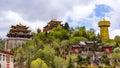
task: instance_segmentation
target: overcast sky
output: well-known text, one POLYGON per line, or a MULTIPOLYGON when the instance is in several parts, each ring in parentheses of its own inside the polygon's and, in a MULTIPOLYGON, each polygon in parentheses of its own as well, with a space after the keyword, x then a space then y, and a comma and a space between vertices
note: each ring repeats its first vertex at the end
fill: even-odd
POLYGON ((104 17, 107 21, 108 19, 111 23, 111 25, 109 29, 110 34, 110 38, 114 38, 115 35, 120 35, 120 6, 120 0, 0 0, 0 36, 4 38, 5 38, 7 33, 8 33, 11 26, 12 25, 20 24, 18 23, 20 22, 25 25, 29 26, 31 30, 35 32, 37 28, 41 28, 41 29, 53 18, 55 18, 59 20, 64 21, 62 23, 68 22, 71 27, 85 26, 88 30, 90 28, 94 28, 96 31, 96 33, 99 32, 98 21, 102 20, 104 17))

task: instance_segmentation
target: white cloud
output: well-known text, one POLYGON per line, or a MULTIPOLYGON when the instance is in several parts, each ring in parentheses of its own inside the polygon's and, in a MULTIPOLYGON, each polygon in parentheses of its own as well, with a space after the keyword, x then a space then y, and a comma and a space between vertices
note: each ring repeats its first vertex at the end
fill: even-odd
POLYGON ((73 7, 72 11, 69 11, 67 14, 67 16, 70 16, 73 20, 74 21, 79 21, 80 19, 84 19, 92 13, 94 8, 95 8, 95 5, 91 4, 90 5, 84 6, 81 5, 77 5, 73 7), (88 12, 88 10, 89 10, 89 11, 88 12))
POLYGON ((8 33, 11 26, 11 25, 15 25, 20 23, 21 21, 21 25, 22 24, 30 27, 31 30, 35 32, 37 29, 38 28, 42 29, 42 27, 44 27, 46 23, 44 22, 46 21, 41 21, 39 20, 31 22, 27 20, 24 20, 20 14, 12 11, 6 11, 8 12, 4 12, 2 18, 0 15, 1 21, 0 19, 1 25, 0 30, 1 28, 0 35, 5 38, 6 34, 8 33))
POLYGON ((118 35, 120 36, 120 29, 111 30, 113 29, 110 30, 110 35, 113 40, 115 36, 118 35))
POLYGON ((84 26, 89 27, 90 25, 92 29, 93 28, 97 30, 98 32, 99 28, 97 24, 100 19, 102 18, 96 17, 94 13, 95 13, 94 8, 96 8, 96 4, 97 5, 101 4, 109 6, 112 10, 109 12, 105 13, 105 17, 106 19, 111 21, 110 34, 111 33, 114 35, 110 35, 112 39, 116 34, 119 34, 115 32, 120 31, 119 30, 120 28, 119 29, 120 23, 119 25, 120 19, 119 21, 120 15, 120 11, 119 13, 120 7, 119 9, 120 4, 120 0, 87 0, 74 0, 76 1, 70 0, 49 0, 51 1, 45 0, 28 0, 30 1, 22 0, 15 0, 17 1, 11 0, 9 1, 3 0, 0 3, 0 24, 2 24, 1 28, 0 26, 1 33, 0 31, 0 35, 5 36, 5 32, 6 34, 7 33, 11 25, 15 25, 21 22, 26 25, 29 26, 34 32, 39 26, 40 28, 44 27, 51 18, 57 18, 59 20, 63 20, 63 22, 67 21, 68 16, 70 16, 73 21, 72 23, 71 21, 71 26, 81 26, 83 24, 82 21, 85 21, 89 23, 84 26), (89 17, 92 13, 93 17, 89 17), (113 31, 111 32, 111 29, 113 31), (4 33, 2 33, 3 31, 4 33), (82 22, 79 22, 80 21, 82 22))
POLYGON ((32 31, 36 32, 36 31, 39 27, 42 31, 43 27, 47 24, 45 23, 47 22, 38 20, 36 21, 35 21, 31 23, 26 21, 24 24, 28 26, 29 26, 32 31))
POLYGON ((6 11, 8 12, 4 12, 4 14, 6 17, 6 19, 13 21, 21 21, 22 19, 21 15, 15 12, 11 11, 6 11))

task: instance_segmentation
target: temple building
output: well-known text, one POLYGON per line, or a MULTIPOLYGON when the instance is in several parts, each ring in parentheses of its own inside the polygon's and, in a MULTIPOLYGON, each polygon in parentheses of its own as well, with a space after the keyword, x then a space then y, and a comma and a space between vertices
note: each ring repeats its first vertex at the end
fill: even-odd
POLYGON ((60 23, 63 21, 58 21, 57 19, 53 19, 49 22, 48 23, 43 29, 43 32, 46 32, 54 28, 55 27, 59 26, 57 25, 64 26, 60 23))
POLYGON ((91 52, 98 53, 98 52, 102 54, 108 54, 108 55, 112 54, 112 46, 107 44, 105 45, 99 45, 99 42, 97 41, 80 41, 80 43, 78 44, 72 45, 71 50, 71 54, 75 54, 73 55, 78 54, 84 55, 91 54, 91 52))
POLYGON ((6 39, 5 46, 5 50, 10 49, 10 50, 22 45, 27 41, 31 39, 32 35, 30 34, 31 30, 27 29, 30 28, 26 26, 21 24, 20 22, 19 24, 15 25, 16 26, 12 25, 10 30, 8 34, 7 35, 8 38, 6 39))
POLYGON ((0 49, 0 68, 14 68, 14 59, 12 58, 14 58, 13 54, 6 51, 1 51, 0 49))
POLYGON ((109 39, 109 32, 108 27, 110 27, 110 21, 106 21, 104 18, 103 20, 98 22, 98 26, 100 27, 100 36, 102 40, 107 39, 109 39))

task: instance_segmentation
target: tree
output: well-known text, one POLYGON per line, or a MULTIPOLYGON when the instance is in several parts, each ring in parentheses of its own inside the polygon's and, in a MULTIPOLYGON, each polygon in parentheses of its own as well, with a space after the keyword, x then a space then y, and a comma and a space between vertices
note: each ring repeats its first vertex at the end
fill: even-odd
POLYGON ((39 49, 36 54, 37 55, 36 59, 38 57, 45 61, 45 62, 48 66, 48 67, 52 65, 52 62, 54 58, 55 54, 55 52, 54 48, 52 48, 48 43, 47 45, 43 45, 45 46, 44 49, 39 49))
POLYGON ((92 29, 87 30, 87 32, 86 32, 88 40, 94 41, 95 40, 96 40, 95 30, 91 28, 92 29))
POLYGON ((55 68, 61 68, 66 67, 66 63, 65 59, 64 59, 60 57, 55 56, 54 60, 55 66, 55 68))
POLYGON ((70 33, 73 33, 74 32, 74 28, 70 27, 69 29, 70 33))
POLYGON ((35 47, 34 42, 35 41, 31 40, 29 41, 28 41, 20 47, 19 47, 15 49, 14 48, 15 61, 17 62, 18 66, 18 68, 20 67, 20 68, 25 65, 22 63, 25 63, 26 67, 26 68, 30 68, 30 64, 33 58, 34 60, 35 56, 34 56, 36 53, 36 45, 35 47))
POLYGON ((0 41, 0 50, 4 50, 5 46, 5 42, 4 41, 0 41))
POLYGON ((70 39, 70 43, 71 45, 75 44, 79 44, 80 41, 87 41, 87 38, 83 37, 73 37, 70 39))
POLYGON ((111 56, 112 61, 113 59, 112 64, 115 65, 116 68, 119 68, 120 66, 120 54, 118 53, 113 53, 111 56))
POLYGON ((46 36, 46 32, 41 32, 37 34, 35 38, 42 40, 44 43, 46 41, 47 37, 46 36))
POLYGON ((117 42, 114 47, 115 48, 119 47, 119 43, 117 42))
POLYGON ((81 27, 80 27, 79 31, 79 35, 82 37, 88 38, 87 37, 86 30, 85 26, 81 27))
POLYGON ((112 39, 108 39, 106 40, 102 40, 103 44, 108 44, 108 43, 112 45, 115 45, 117 43, 112 39))
POLYGON ((120 53, 120 48, 118 47, 116 47, 113 51, 113 53, 120 53))
POLYGON ((72 58, 70 57, 69 59, 67 68, 74 68, 73 61, 72 63, 72 58))
POLYGON ((48 68, 47 64, 42 60, 40 58, 36 58, 38 59, 32 61, 31 64, 31 68, 48 68))
POLYGON ((101 58, 101 62, 107 65, 109 65, 109 59, 107 55, 108 54, 103 54, 101 58))
POLYGON ((120 62, 120 54, 118 53, 113 53, 112 55, 112 59, 117 60, 119 60, 120 62))
POLYGON ((116 35, 114 38, 115 41, 119 43, 120 43, 120 36, 116 35))
POLYGON ((83 37, 87 38, 86 29, 84 26, 76 28, 79 29, 74 32, 73 33, 73 37, 83 37))
POLYGON ((90 56, 88 54, 86 58, 86 63, 89 64, 90 64, 90 56))
POLYGON ((23 48, 21 47, 20 47, 14 50, 15 59, 14 57, 15 61, 15 62, 17 66, 17 68, 20 68, 24 66, 24 64, 23 64, 25 61, 25 53, 23 48))
POLYGON ((88 64, 90 64, 90 56, 88 55, 86 55, 86 58, 84 58, 80 55, 78 55, 77 58, 77 63, 81 68, 81 65, 88 64))
POLYGON ((70 51, 69 41, 68 40, 64 40, 60 42, 60 49, 59 47, 60 52, 60 56, 64 58, 66 58, 66 55, 68 55, 70 51))
POLYGON ((80 55, 78 55, 77 58, 77 64, 81 65, 83 60, 82 56, 80 55))
POLYGON ((114 65, 119 68, 120 66, 120 48, 118 47, 116 48, 114 48, 113 52, 111 56, 111 57, 114 61, 113 62, 114 65))
POLYGON ((68 31, 69 31, 69 24, 66 22, 64 26, 64 29, 68 31))

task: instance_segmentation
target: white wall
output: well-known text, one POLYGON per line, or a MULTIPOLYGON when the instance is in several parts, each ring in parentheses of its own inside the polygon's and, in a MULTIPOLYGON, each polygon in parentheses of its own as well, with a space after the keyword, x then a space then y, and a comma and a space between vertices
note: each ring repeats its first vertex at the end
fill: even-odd
POLYGON ((14 64, 13 59, 12 60, 11 58, 12 57, 14 56, 8 54, 0 53, 1 57, 0 55, 1 59, 0 60, 1 68, 7 68, 7 63, 6 56, 10 56, 10 60, 9 66, 11 67, 9 68, 14 68, 14 64), (3 55, 5 55, 5 60, 3 60, 3 55), (12 61, 11 63, 11 59, 12 61))
POLYGON ((26 42, 27 41, 32 39, 22 38, 8 38, 7 40, 6 38, 5 45, 5 50, 9 49, 13 49, 20 46, 26 42))

